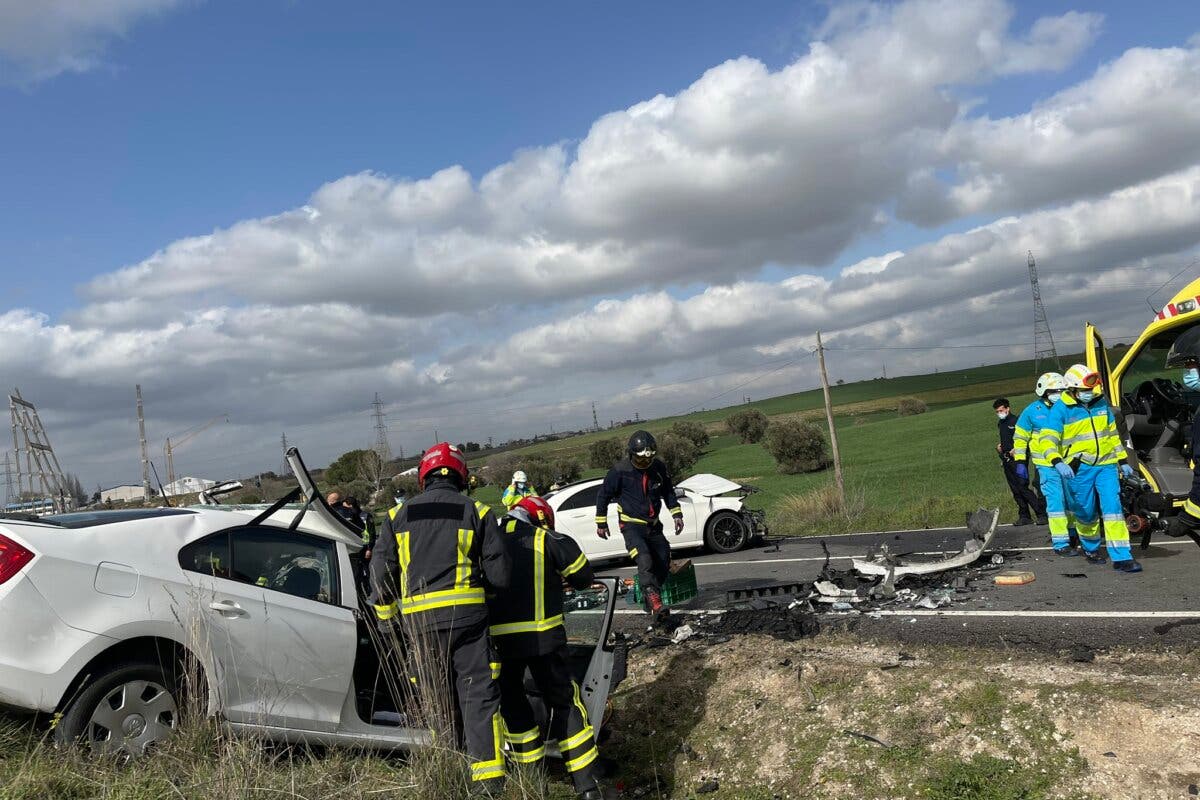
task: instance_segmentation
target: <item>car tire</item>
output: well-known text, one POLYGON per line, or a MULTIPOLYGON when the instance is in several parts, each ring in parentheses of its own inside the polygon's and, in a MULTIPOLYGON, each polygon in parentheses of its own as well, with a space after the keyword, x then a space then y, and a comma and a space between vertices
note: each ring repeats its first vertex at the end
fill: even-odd
POLYGON ((183 696, 179 681, 161 665, 150 663, 129 663, 113 666, 98 675, 82 689, 64 710, 54 727, 54 739, 61 744, 76 744, 98 755, 112 756, 125 761, 142 757, 173 734, 180 724, 183 696))
POLYGON ((706 524, 704 538, 705 544, 710 551, 717 553, 724 554, 738 551, 746 547, 750 540, 750 530, 746 522, 740 515, 730 511, 718 511, 710 517, 706 524))

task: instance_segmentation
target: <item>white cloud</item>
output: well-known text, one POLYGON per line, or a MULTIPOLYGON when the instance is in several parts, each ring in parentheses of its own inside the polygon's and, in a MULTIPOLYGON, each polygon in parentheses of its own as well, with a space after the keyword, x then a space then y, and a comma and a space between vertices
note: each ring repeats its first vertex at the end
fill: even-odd
POLYGON ((111 39, 122 36, 142 19, 177 7, 182 0, 0 0, 0 84, 30 85, 67 72, 85 72, 99 66, 106 45, 111 39))

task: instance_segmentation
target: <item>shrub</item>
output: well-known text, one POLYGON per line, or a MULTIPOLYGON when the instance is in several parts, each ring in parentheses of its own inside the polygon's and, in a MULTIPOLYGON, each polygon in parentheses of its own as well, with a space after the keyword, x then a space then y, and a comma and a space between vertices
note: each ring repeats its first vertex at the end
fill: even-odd
POLYGON ((672 425, 669 431, 670 434, 676 435, 689 440, 698 448, 702 449, 708 445, 710 441, 710 436, 705 426, 699 422, 691 421, 679 421, 672 425))
POLYGON ((391 481, 388 489, 381 501, 383 505, 389 508, 394 504, 394 497, 401 492, 407 498, 411 498, 420 492, 419 482, 417 476, 412 475, 410 476, 400 476, 395 478, 391 481))
POLYGON ((788 474, 816 471, 825 468, 830 463, 828 447, 823 433, 814 423, 801 419, 793 419, 771 423, 762 442, 765 448, 777 462, 779 471, 788 474))
POLYGON ((237 499, 236 502, 240 504, 258 504, 262 502, 261 496, 255 492, 251 491, 247 491, 240 494, 237 499))
POLYGON ((588 449, 588 463, 591 468, 608 469, 623 457, 625 448, 620 439, 614 437, 600 440, 592 443, 588 449))
POLYGON ((554 460, 552 467, 552 479, 539 489, 544 492, 548 490, 550 486, 557 482, 562 485, 578 481, 582 475, 582 465, 577 459, 565 457, 554 460))
POLYGON ((700 454, 699 449, 691 440, 672 433, 665 433, 658 442, 658 457, 662 459, 666 466, 669 473, 676 482, 684 477, 698 459, 700 454))
POLYGON ((765 414, 755 409, 738 411, 726 418, 725 423, 731 433, 739 438, 742 443, 756 443, 761 440, 767 429, 769 422, 765 414))
POLYGON ((927 409, 927 405, 920 399, 913 397, 906 397, 899 400, 897 406, 897 412, 898 416, 911 416, 926 413, 927 409))

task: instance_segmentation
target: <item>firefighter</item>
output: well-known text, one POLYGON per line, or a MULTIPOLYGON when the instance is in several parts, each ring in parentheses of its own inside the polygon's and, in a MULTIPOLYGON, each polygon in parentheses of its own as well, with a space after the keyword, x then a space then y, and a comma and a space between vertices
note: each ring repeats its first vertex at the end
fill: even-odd
MULTIPOLYGON (((1200 478, 1200 465, 1197 461, 1197 449, 1200 444, 1200 408, 1192 422, 1189 459, 1193 470, 1193 483, 1188 497, 1181 512, 1170 520, 1167 531, 1170 536, 1190 536, 1200 544, 1200 478)), ((1176 339, 1167 354, 1166 368, 1183 368, 1181 381, 1188 392, 1200 392, 1200 325, 1186 331, 1176 339)))
POLYGON ((529 484, 525 471, 517 470, 512 474, 512 481, 502 494, 502 501, 508 511, 516 506, 520 500, 526 497, 538 495, 536 489, 529 484))
POLYGON ((1017 419, 1011 414, 1010 404, 1007 398, 1001 397, 994 400, 993 407, 998 419, 999 440, 997 450, 1010 491, 1018 507, 1019 515, 1014 527, 1033 525, 1035 514, 1043 525, 1046 520, 1044 502, 1029 486, 1027 465, 1014 458, 1017 419))
POLYGON ((1139 573, 1143 567, 1132 558, 1120 494, 1120 476, 1132 476, 1133 470, 1127 461, 1127 455, 1116 429, 1113 411, 1100 391, 1100 376, 1083 364, 1075 364, 1064 375, 1065 389, 1059 401, 1051 409, 1040 435, 1042 455, 1069 485, 1068 498, 1086 558, 1090 563, 1103 564, 1106 559, 1100 547, 1101 520, 1106 547, 1114 569, 1127 573, 1139 573))
POLYGON ((490 647, 485 591, 508 588, 511 562, 490 508, 463 495, 469 476, 466 461, 458 448, 444 441, 427 450, 420 463, 418 474, 420 492, 390 511, 381 528, 372 561, 375 612, 384 632, 394 633, 396 621, 417 666, 439 665, 456 692, 473 784, 483 793, 494 794, 501 790, 505 774, 496 662, 490 647))
POLYGON ((664 503, 674 520, 674 535, 682 533, 684 522, 671 477, 663 461, 656 458, 656 439, 648 431, 640 430, 631 435, 627 449, 628 456, 609 470, 598 493, 595 520, 600 539, 609 538, 608 505, 613 499, 618 503, 620 527, 628 553, 637 566, 639 584, 644 597, 647 610, 656 616, 663 610, 662 587, 669 573, 670 547, 664 535, 659 506, 664 503))
POLYGON ((513 561, 510 587, 489 597, 490 631, 501 662, 500 677, 501 707, 511 759, 518 764, 541 764, 545 754, 545 743, 526 691, 525 678, 527 669, 545 702, 548 714, 548 738, 557 741, 566 768, 581 799, 598 800, 603 796, 594 774, 598 751, 579 686, 572 674, 563 619, 563 580, 579 591, 590 587, 594 573, 578 544, 570 537, 554 532, 554 512, 545 500, 536 496, 520 500, 501 524, 513 561))
POLYGON ((1067 486, 1063 478, 1045 457, 1039 434, 1046 423, 1052 407, 1058 401, 1065 386, 1065 378, 1059 373, 1049 372, 1040 376, 1035 387, 1036 400, 1023 410, 1016 423, 1012 453, 1018 478, 1028 478, 1026 463, 1027 456, 1037 470, 1041 492, 1046 506, 1046 518, 1039 519, 1040 525, 1048 523, 1054 552, 1064 556, 1076 556, 1079 552, 1075 546, 1078 540, 1075 524, 1068 509, 1067 486))

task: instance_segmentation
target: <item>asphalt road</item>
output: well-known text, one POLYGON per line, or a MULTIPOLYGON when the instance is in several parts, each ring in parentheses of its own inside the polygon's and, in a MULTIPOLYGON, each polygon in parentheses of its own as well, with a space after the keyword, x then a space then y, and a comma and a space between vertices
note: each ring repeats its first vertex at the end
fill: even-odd
MULTIPOLYGON (((1200 549, 1190 540, 1174 540, 1158 535, 1149 550, 1133 549, 1145 571, 1135 575, 1120 574, 1107 565, 1090 565, 1082 557, 1064 558, 1051 552, 1048 530, 1043 526, 1015 527, 1000 525, 989 552, 979 563, 985 563, 992 552, 1008 553, 1003 568, 1033 571, 1037 580, 1024 586, 995 586, 987 573, 970 582, 968 591, 955 593, 953 605, 935 610, 881 606, 861 613, 823 614, 824 625, 851 627, 857 634, 900 641, 981 645, 1058 650, 1076 647, 1099 648, 1115 645, 1179 645, 1200 642, 1200 549)), ((728 607, 727 590, 815 580, 825 561, 821 541, 829 547, 833 568, 850 569, 850 558, 864 555, 870 546, 886 543, 893 553, 956 553, 969 536, 965 528, 788 539, 731 555, 692 554, 701 593, 679 610, 717 610, 728 607)), ((625 627, 642 623, 640 613, 623 604, 619 607, 625 627)), ((615 564, 600 574, 630 578, 633 568, 615 564)))

